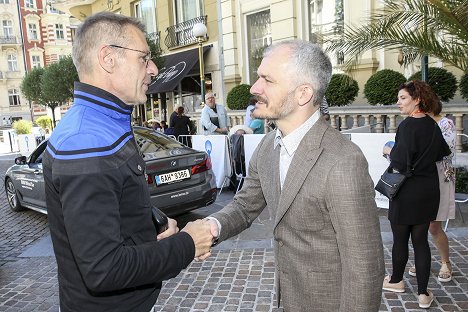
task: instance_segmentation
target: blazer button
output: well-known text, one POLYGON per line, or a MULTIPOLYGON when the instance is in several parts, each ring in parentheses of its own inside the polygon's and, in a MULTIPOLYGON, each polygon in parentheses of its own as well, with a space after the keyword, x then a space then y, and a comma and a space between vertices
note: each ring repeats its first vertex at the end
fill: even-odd
POLYGON ((283 241, 279 240, 281 241, 278 241, 279 246, 283 247, 282 246, 284 245, 283 241))

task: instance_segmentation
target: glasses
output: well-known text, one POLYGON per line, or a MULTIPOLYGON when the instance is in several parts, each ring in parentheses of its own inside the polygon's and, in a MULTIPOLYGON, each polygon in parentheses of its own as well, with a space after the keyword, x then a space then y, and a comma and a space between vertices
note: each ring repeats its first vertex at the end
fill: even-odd
POLYGON ((146 68, 147 67, 149 62, 152 58, 151 55, 151 51, 146 52, 141 50, 134 49, 111 44, 110 47, 123 49, 137 52, 142 53, 145 55, 141 58, 144 60, 145 64, 146 68))

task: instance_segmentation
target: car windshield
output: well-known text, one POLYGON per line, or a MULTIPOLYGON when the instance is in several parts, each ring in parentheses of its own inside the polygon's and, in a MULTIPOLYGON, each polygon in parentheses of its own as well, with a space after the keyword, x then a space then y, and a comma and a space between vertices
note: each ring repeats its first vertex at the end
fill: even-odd
POLYGON ((182 148, 185 148, 185 146, 177 141, 167 136, 161 134, 155 131, 149 129, 139 128, 135 128, 135 138, 141 152, 146 155, 155 153, 160 151, 167 150, 174 150, 182 148))

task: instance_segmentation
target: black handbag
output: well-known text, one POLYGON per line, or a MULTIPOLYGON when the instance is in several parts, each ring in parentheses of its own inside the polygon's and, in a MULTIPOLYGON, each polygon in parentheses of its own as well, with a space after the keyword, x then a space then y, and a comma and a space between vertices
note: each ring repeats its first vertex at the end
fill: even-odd
MULTIPOLYGON (((426 154, 429 150, 434 140, 436 129, 435 127, 433 133, 431 142, 424 152, 415 163, 412 167, 407 161, 407 169, 405 173, 401 173, 396 171, 390 166, 385 170, 380 179, 374 189, 379 192, 390 200, 394 198, 406 180, 413 175, 414 168, 417 166, 420 161, 426 154)), ((436 127, 437 124, 433 125, 436 127)))
POLYGON ((375 187, 375 189, 390 200, 394 198, 405 181, 410 175, 406 175, 398 172, 394 172, 392 167, 390 165, 383 174, 375 187))
POLYGON ((152 209, 152 220, 158 234, 162 233, 168 229, 168 217, 162 211, 157 208, 153 206, 152 209))

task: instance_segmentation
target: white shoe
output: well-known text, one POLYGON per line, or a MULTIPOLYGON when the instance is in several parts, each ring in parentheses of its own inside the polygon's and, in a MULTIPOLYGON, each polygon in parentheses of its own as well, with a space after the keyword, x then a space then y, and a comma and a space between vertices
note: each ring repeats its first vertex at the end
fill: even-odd
POLYGON ((419 307, 422 308, 426 309, 430 307, 434 299, 434 296, 432 292, 433 291, 427 290, 428 296, 424 294, 422 294, 418 295, 418 299, 419 307))

